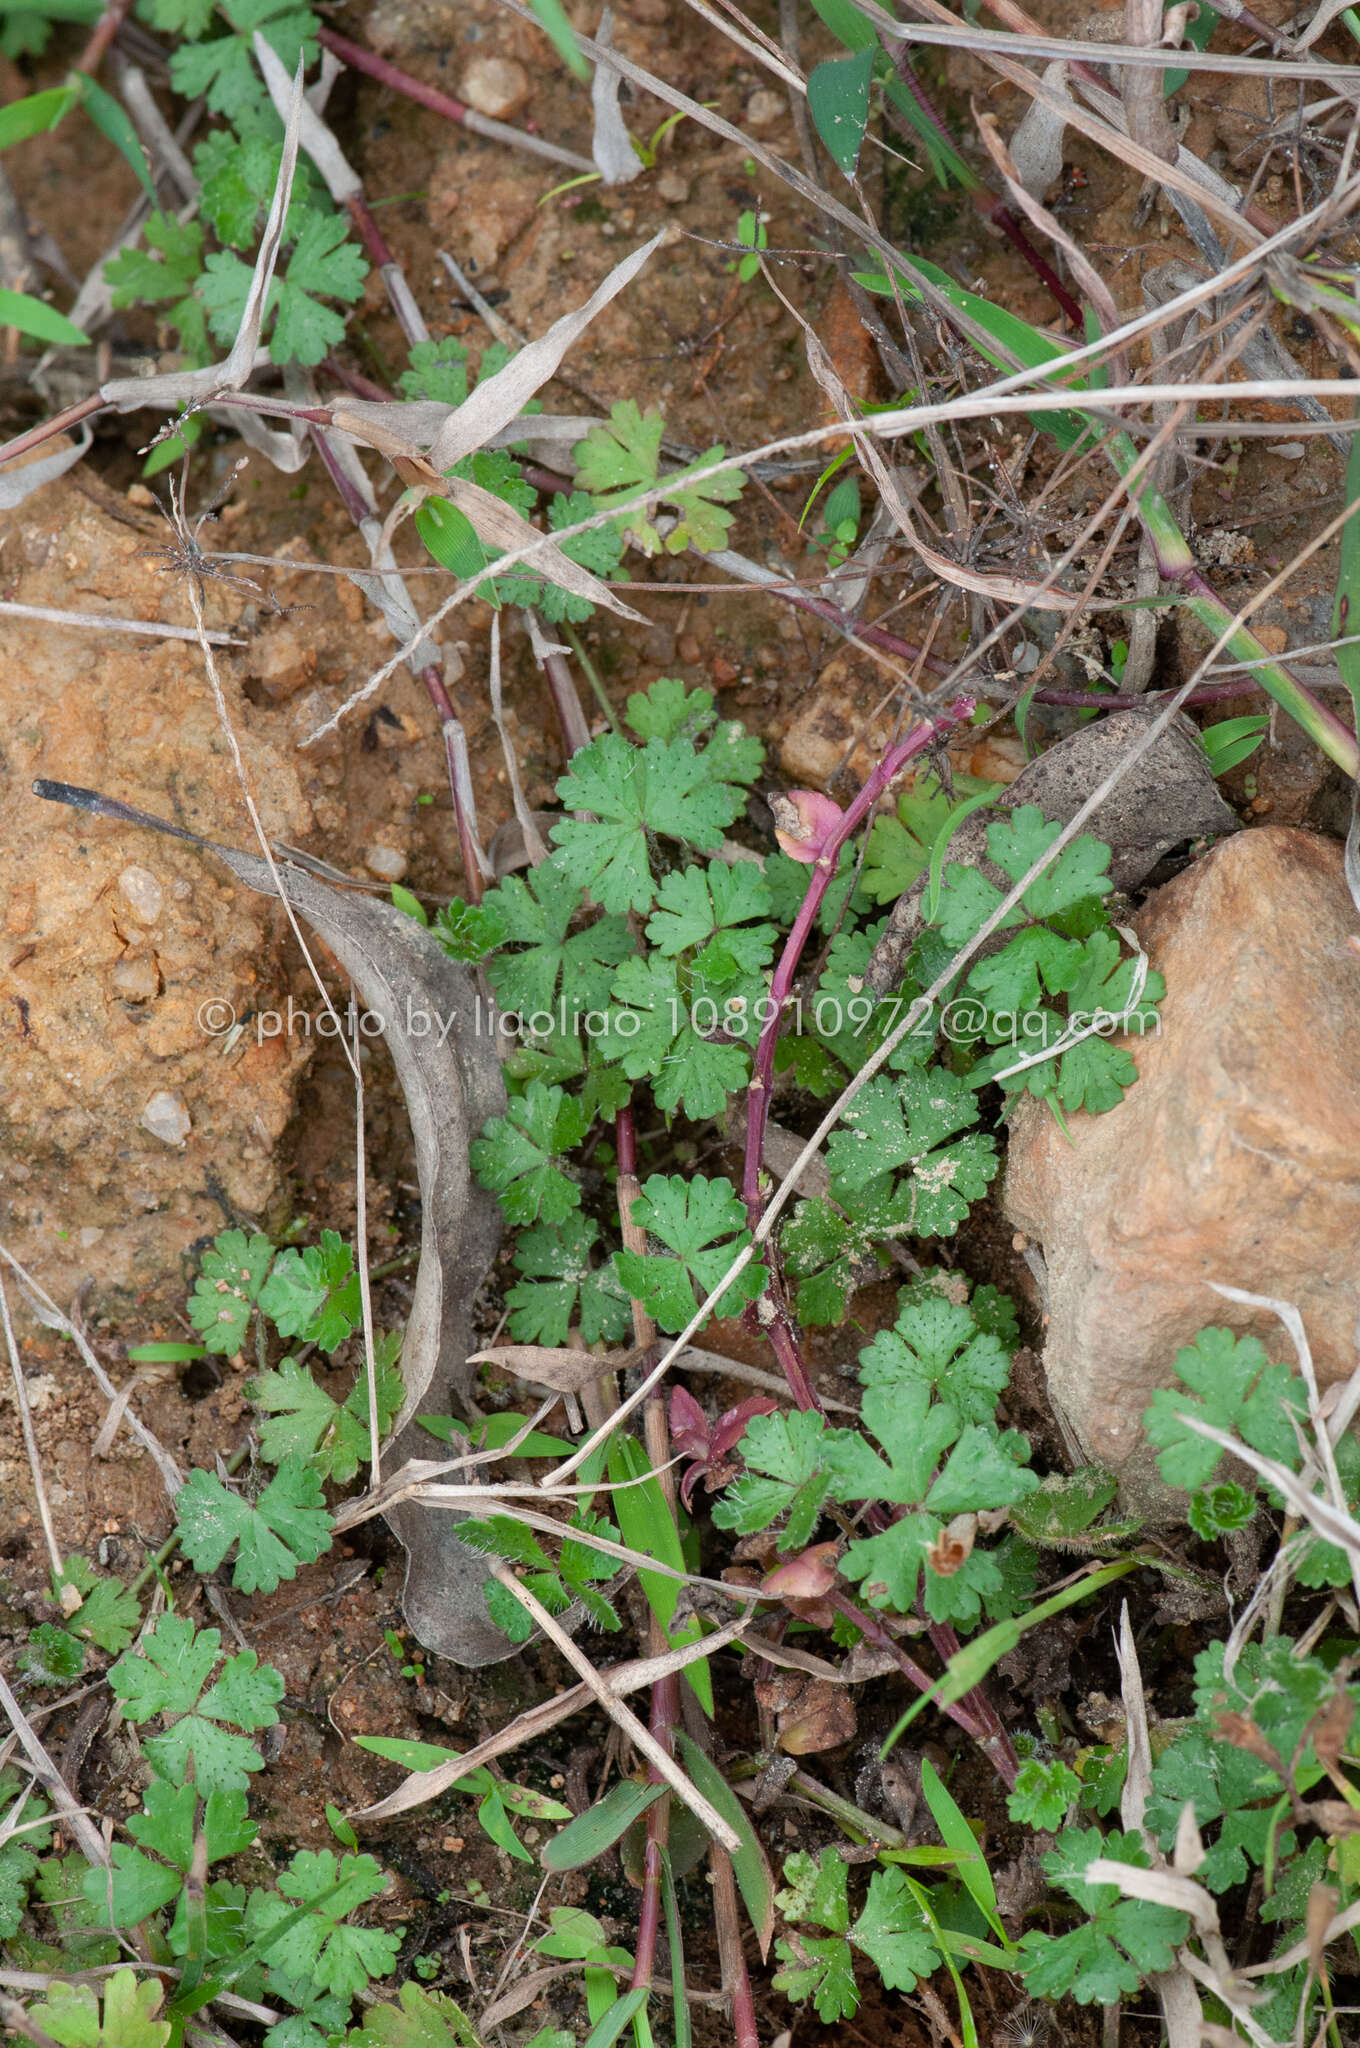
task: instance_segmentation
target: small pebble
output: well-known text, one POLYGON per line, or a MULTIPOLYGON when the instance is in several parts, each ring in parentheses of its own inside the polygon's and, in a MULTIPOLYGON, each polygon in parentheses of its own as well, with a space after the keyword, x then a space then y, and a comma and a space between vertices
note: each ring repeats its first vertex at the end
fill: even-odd
POLYGON ((118 876, 118 890, 131 913, 141 924, 152 925, 160 914, 164 899, 163 887, 157 877, 144 867, 134 864, 126 867, 118 876))
POLYGON ((1255 636, 1264 650, 1271 655, 1280 655, 1286 651, 1288 644, 1288 636, 1286 630, 1277 625, 1262 625, 1255 628, 1255 636))
POLYGON ((1295 461, 1303 458, 1306 452, 1305 443, 1297 441, 1268 444, 1267 452, 1281 459, 1295 461))
POLYGON ((686 203, 691 195, 691 181, 675 170, 667 170, 657 180, 657 190, 660 196, 667 204, 678 205, 686 203))
POLYGON ((711 664, 710 671, 713 681, 722 686, 736 681, 740 672, 736 666, 722 656, 715 656, 711 664))
POLYGON ((521 110, 528 99, 529 83, 525 69, 516 60, 488 56, 476 56, 464 68, 461 81, 461 95, 473 109, 490 118, 505 120, 521 110))
POLYGON ((149 952, 138 952, 127 953, 114 964, 110 978, 115 991, 123 1000, 138 1003, 149 1001, 160 992, 160 975, 154 956, 149 952))
POLYGON ((752 94, 746 106, 745 117, 750 126, 757 129, 770 128, 780 120, 786 109, 786 102, 782 95, 770 89, 759 89, 752 94))
POLYGON ((147 1101, 140 1120, 141 1126, 167 1145, 182 1146, 191 1130, 191 1120, 181 1097, 168 1091, 158 1091, 147 1101))
POLYGON ((702 646, 695 634, 687 632, 681 635, 677 644, 677 655, 684 664, 696 664, 702 659, 702 646))
POLYGON ((146 485, 140 482, 135 482, 127 488, 126 496, 128 503, 134 506, 144 508, 154 508, 156 501, 154 494, 146 485))
POLYGON ((366 868, 379 879, 389 881, 400 880, 405 873, 408 865, 406 855, 393 848, 378 843, 366 848, 364 857, 366 868))

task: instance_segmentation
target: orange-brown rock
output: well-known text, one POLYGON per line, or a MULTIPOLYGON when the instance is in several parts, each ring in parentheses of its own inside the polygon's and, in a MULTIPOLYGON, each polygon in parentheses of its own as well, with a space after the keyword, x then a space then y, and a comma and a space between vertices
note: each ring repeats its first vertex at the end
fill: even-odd
POLYGON ((1158 1034, 1130 1044, 1141 1075, 1120 1106, 1102 1116, 1073 1116, 1070 1143, 1044 1105, 1026 1099, 1013 1120, 1006 1191, 1007 1216, 1044 1247, 1050 1300, 1045 1365, 1050 1392, 1088 1456, 1118 1474, 1133 1502, 1165 1512, 1171 1506, 1142 1429, 1143 1410, 1156 1388, 1172 1384, 1174 1354, 1207 1324, 1258 1334, 1275 1357, 1293 1358, 1275 1317, 1228 1301, 1213 1291, 1213 1281, 1297 1304, 1324 1384, 1348 1376, 1355 1367, 1360 1286, 1360 922, 1346 886, 1339 843, 1290 828, 1263 827, 1231 837, 1157 893, 1136 920, 1140 937, 1167 986, 1158 1034))
MULTIPOLYGON (((35 798, 34 777, 92 786, 224 841, 249 842, 249 826, 198 648, 13 619, 0 639, 0 708, 6 733, 0 791, 0 1237, 64 1306, 85 1279, 95 1280, 94 1310, 113 1311, 168 1284, 182 1302, 184 1248, 221 1227, 224 1214, 264 1215, 281 1186, 276 1150, 310 1046, 300 1037, 259 1041, 251 1017, 287 1005, 280 912, 192 847, 35 798), (227 1034, 234 1018, 247 1025, 235 1042, 227 1034)), ((147 554, 148 541, 62 479, 0 521, 21 601, 144 617, 182 614, 184 600, 147 554)), ((239 685, 252 657, 223 653, 224 684, 266 826, 294 842, 311 828, 311 807, 279 714, 250 703, 239 685)), ((209 606, 239 613, 240 597, 210 584, 209 606)), ((299 628, 272 622, 260 639, 266 649, 299 628)))

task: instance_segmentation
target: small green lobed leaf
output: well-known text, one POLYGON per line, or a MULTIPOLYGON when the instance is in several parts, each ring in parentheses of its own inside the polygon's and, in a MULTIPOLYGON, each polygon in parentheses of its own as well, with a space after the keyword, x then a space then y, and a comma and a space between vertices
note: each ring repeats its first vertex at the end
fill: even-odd
POLYGON ((608 733, 578 751, 557 786, 557 796, 569 811, 590 813, 589 819, 565 818, 552 827, 558 867, 578 889, 588 890, 605 911, 615 914, 649 911, 654 900, 655 886, 647 840, 650 833, 705 850, 716 848, 745 803, 744 790, 715 771, 724 764, 721 753, 710 761, 711 748, 700 754, 688 739, 651 739, 637 749, 616 733, 608 733))
POLYGON ((559 1087, 531 1080, 522 1096, 510 1100, 505 1116, 492 1118, 469 1150, 470 1163, 480 1183, 498 1194, 508 1223, 563 1223, 581 1201, 579 1186, 554 1162, 585 1137, 586 1121, 579 1103, 559 1087))
MULTIPOLYGON (((622 1284, 671 1333, 683 1329, 704 1297, 721 1282, 735 1255, 750 1244, 750 1232, 744 1228, 745 1210, 728 1179, 652 1175, 633 1205, 633 1220, 667 1246, 667 1255, 615 1253, 615 1269, 622 1284)), ((764 1266, 753 1261, 738 1275, 716 1305, 717 1315, 735 1314, 743 1303, 758 1297, 768 1277, 764 1266)))
POLYGON ((259 1308, 274 1322, 281 1336, 314 1342, 327 1353, 333 1352, 359 1326, 362 1314, 360 1284, 351 1246, 334 1230, 323 1230, 319 1245, 300 1250, 290 1247, 279 1253, 267 1280, 258 1291, 259 1308))
POLYGON ((1240 1434, 1253 1449, 1296 1470, 1300 1459, 1298 1427, 1307 1423, 1307 1393, 1302 1381, 1287 1366, 1270 1362, 1258 1338, 1240 1337, 1226 1328, 1210 1327, 1199 1332, 1192 1344, 1178 1353, 1173 1365, 1186 1390, 1160 1389, 1143 1415, 1149 1438, 1159 1449, 1158 1466, 1166 1483, 1193 1491, 1208 1486, 1223 1454, 1218 1447, 1189 1428, 1181 1417, 1192 1413, 1225 1432, 1240 1434))
POLYGON ((739 1444, 747 1475, 728 1486, 712 1505, 715 1525, 745 1534, 761 1531, 785 1515, 788 1519, 777 1540, 780 1551, 799 1551, 811 1541, 833 1478, 827 1464, 828 1445, 836 1438, 816 1412, 793 1411, 752 1417, 739 1444))
POLYGON ((254 1504, 228 1490, 221 1481, 201 1470, 193 1471, 175 1500, 181 1544, 197 1571, 215 1571, 234 1544, 238 1547, 232 1582, 243 1591, 274 1591, 280 1582, 294 1577, 300 1562, 312 1562, 331 1545, 331 1524, 319 1475, 298 1456, 287 1457, 254 1504))
POLYGON ((234 1229, 221 1232, 205 1255, 188 1307, 189 1320, 203 1336, 206 1350, 233 1355, 245 1345, 252 1313, 274 1256, 274 1247, 267 1237, 234 1229))
POLYGON ((1045 1762, 1032 1758, 1021 1764, 1014 1786, 1007 1799, 1009 1817, 1018 1824, 1049 1832, 1057 1830, 1080 1795, 1081 1781, 1070 1767, 1058 1758, 1045 1762))

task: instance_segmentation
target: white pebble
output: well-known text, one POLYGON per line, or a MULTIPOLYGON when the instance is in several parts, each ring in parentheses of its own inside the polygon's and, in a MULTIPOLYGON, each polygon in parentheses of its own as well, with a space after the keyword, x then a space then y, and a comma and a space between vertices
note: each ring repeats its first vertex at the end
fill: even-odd
POLYGON ((147 1101, 140 1120, 142 1127, 168 1145, 181 1146, 188 1137, 191 1127, 191 1120, 181 1097, 169 1091, 158 1091, 147 1101))
POLYGON ((152 925, 160 914, 164 899, 164 891, 161 883, 153 873, 140 865, 129 865, 119 875, 117 887, 128 908, 137 920, 146 925, 152 925))
POLYGON ((405 873, 408 865, 406 856, 396 849, 380 844, 374 844, 366 849, 364 857, 365 865, 371 873, 380 879, 390 881, 400 880, 405 873))

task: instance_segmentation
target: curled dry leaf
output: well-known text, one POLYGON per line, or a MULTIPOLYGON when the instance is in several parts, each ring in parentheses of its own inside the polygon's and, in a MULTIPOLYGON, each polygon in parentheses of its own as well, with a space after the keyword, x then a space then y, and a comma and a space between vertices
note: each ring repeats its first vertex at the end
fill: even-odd
POLYGON ((935 1543, 926 1552, 927 1563, 939 1576, 948 1577, 962 1569, 971 1555, 978 1530, 978 1518, 974 1512, 965 1512, 954 1517, 941 1531, 935 1543))
POLYGON ((58 478, 83 458, 93 440, 89 425, 83 425, 78 439, 72 442, 63 437, 57 444, 55 451, 30 461, 17 463, 6 468, 0 475, 0 511, 14 510, 34 492, 58 478))
POLYGON ((835 1748, 853 1739, 858 1725, 853 1701, 847 1689, 829 1681, 784 1670, 772 1679, 758 1682, 754 1688, 759 1705, 774 1714, 778 1747, 790 1755, 808 1755, 835 1748))
MULTIPOLYGON (((622 116, 619 100, 622 77, 618 70, 602 57, 597 60, 592 78, 591 95, 593 119, 592 157, 605 185, 616 185, 630 182, 642 173, 643 165, 622 116)), ((604 51, 612 50, 613 10, 607 6, 602 13, 595 36, 604 51)))
MULTIPOLYGON (((401 1359, 405 1398, 385 1454, 389 1473, 436 1448, 414 1420, 419 1412, 444 1409, 467 1388, 469 1326, 473 1299, 500 1241, 500 1214, 494 1198, 476 1185, 467 1166, 470 1139, 506 1102, 494 1041, 474 1028, 475 982, 414 920, 361 892, 346 892, 284 862, 277 870, 291 904, 323 938, 350 979, 360 1008, 380 1017, 411 1121, 422 1202, 421 1254, 401 1359), (432 1016, 454 1021, 443 1034, 428 1028, 432 1016)), ((408 1552, 402 1611, 420 1643, 462 1665, 480 1665, 513 1654, 514 1648, 487 1618, 482 1589, 488 1574, 485 1560, 458 1540, 455 1516, 406 1501, 389 1509, 387 1519, 408 1552)), ((280 893, 264 859, 216 843, 86 789, 39 781, 34 793, 113 820, 155 829, 212 851, 248 887, 272 897, 280 893)))
POLYGON ((190 370, 163 373, 146 378, 117 379, 103 385, 99 394, 103 402, 122 412, 162 406, 177 408, 193 407, 217 393, 242 389, 255 366, 255 356, 268 297, 282 243, 296 165, 303 102, 303 65, 300 57, 291 90, 280 165, 235 344, 224 362, 190 370))
POLYGON ((527 1344, 493 1346, 471 1355, 467 1361, 469 1366, 486 1363, 521 1378, 563 1393, 578 1393, 609 1371, 620 1370, 636 1362, 636 1355, 626 1350, 598 1356, 590 1352, 527 1344))
POLYGON ((762 1593, 788 1601, 819 1601, 833 1589, 836 1580, 839 1549, 835 1542, 825 1542, 808 1548, 775 1568, 764 1581, 762 1593))
MULTIPOLYGON (((1064 140, 1067 123, 1066 115, 1053 100, 1032 100, 1011 139, 1010 154, 1018 179, 1026 192, 1041 201, 1047 190, 1057 182, 1062 173, 1064 140)), ((1042 75, 1045 84, 1054 99, 1067 99, 1067 66, 1065 61, 1055 61, 1046 66, 1042 75)))

